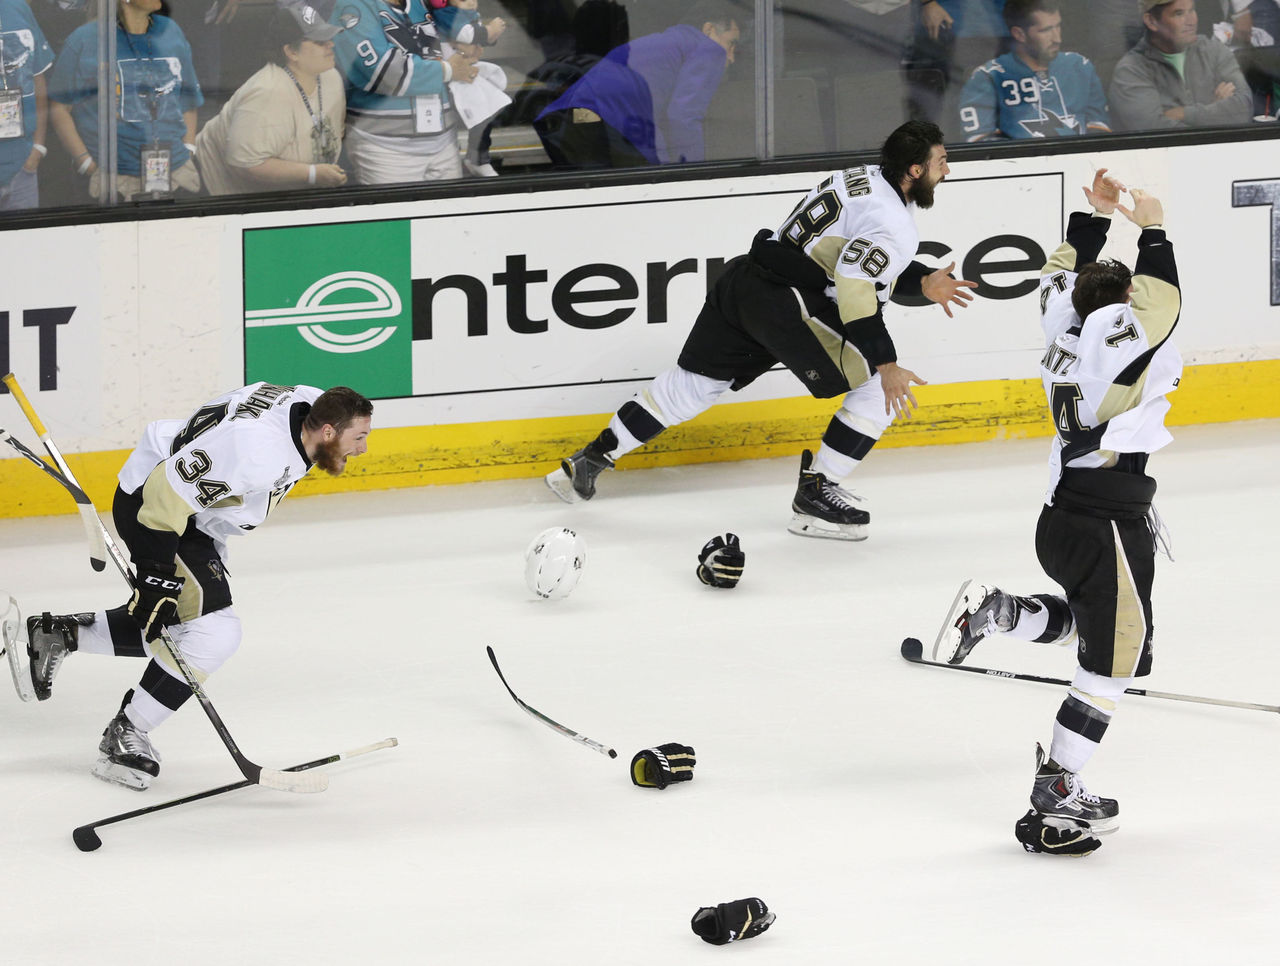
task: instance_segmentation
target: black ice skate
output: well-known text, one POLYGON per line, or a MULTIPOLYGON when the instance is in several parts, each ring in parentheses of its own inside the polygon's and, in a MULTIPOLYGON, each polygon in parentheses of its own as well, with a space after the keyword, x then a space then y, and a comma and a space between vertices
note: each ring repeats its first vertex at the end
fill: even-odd
POLYGON ((810 470, 814 455, 807 449, 802 452, 798 486, 792 504, 794 514, 788 530, 793 533, 805 536, 855 541, 867 539, 866 527, 870 519, 869 513, 854 506, 855 496, 827 479, 823 474, 810 470))
POLYGON ((1074 819, 1085 823, 1095 835, 1107 834, 1118 829, 1118 801, 1088 793, 1077 774, 1066 770, 1051 758, 1047 758, 1041 745, 1037 742, 1036 751, 1037 769, 1030 798, 1032 808, 1042 816, 1074 819))
POLYGON ((35 695, 39 701, 47 700, 51 695, 52 683, 66 655, 77 649, 78 630, 84 616, 92 621, 92 615, 77 615, 61 616, 45 613, 27 618, 27 650, 30 661, 29 672, 35 695))
POLYGON ((126 697, 121 709, 104 730, 99 749, 102 756, 93 767, 92 774, 105 781, 119 784, 138 790, 147 790, 152 779, 158 776, 160 756, 151 743, 147 733, 134 726, 125 713, 124 706, 131 696, 132 691, 126 697))
POLYGON ((962 664, 972 650, 978 643, 991 634, 1009 632, 1017 621, 1018 604, 1014 597, 993 586, 976 583, 971 579, 962 584, 935 641, 934 660, 943 660, 952 665, 962 664))
POLYGON ((548 487, 567 503, 589 500, 594 496, 596 479, 603 470, 613 468, 615 462, 606 454, 618 446, 618 441, 613 431, 607 427, 596 439, 561 462, 560 468, 547 475, 545 479, 548 487))

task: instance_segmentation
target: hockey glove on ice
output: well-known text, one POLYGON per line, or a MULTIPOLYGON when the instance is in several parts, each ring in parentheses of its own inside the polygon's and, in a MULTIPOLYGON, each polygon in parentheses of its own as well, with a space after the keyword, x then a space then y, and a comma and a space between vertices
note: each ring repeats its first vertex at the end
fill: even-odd
POLYGON ((1101 842, 1095 837, 1087 823, 1072 818, 1044 815, 1032 809, 1015 824, 1015 836, 1027 852, 1071 856, 1085 856, 1100 848, 1101 842))
POLYGON ((146 642, 152 642, 160 636, 163 627, 177 622, 178 599, 185 582, 184 578, 176 576, 176 565, 151 561, 137 561, 137 576, 133 596, 126 606, 129 614, 142 630, 146 642))
POLYGON ((691 921, 692 930, 707 943, 721 945, 738 940, 751 938, 767 930, 775 920, 775 914, 768 911, 766 904, 761 899, 753 897, 699 909, 691 921))
POLYGON ((696 573, 701 582, 710 586, 726 589, 736 587, 741 577, 745 562, 745 553, 741 550, 738 536, 732 533, 726 533, 723 537, 717 536, 707 542, 699 554, 699 562, 696 573))
POLYGON ((673 742, 638 752, 631 761, 631 773, 634 784, 641 787, 655 787, 661 789, 674 782, 691 781, 696 763, 695 752, 692 747, 673 742))

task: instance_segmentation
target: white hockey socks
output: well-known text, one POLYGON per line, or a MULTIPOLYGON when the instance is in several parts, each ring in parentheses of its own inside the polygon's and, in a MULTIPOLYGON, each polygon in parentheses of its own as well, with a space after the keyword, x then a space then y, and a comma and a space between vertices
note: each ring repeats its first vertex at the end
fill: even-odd
POLYGON ((648 442, 665 429, 693 418, 708 409, 732 385, 730 380, 718 380, 687 371, 677 366, 658 375, 649 385, 621 407, 608 424, 618 440, 618 445, 606 454, 613 461, 648 442))
POLYGON ((1118 699, 1132 682, 1132 678, 1110 678, 1078 667, 1071 687, 1057 714, 1049 756, 1065 769, 1077 773, 1082 771, 1097 749, 1114 713, 1118 699))
POLYGON ((833 416, 825 432, 813 464, 812 469, 837 482, 844 479, 871 450, 891 421, 891 416, 884 414, 884 401, 881 381, 877 373, 871 379, 847 393, 840 408, 833 416))

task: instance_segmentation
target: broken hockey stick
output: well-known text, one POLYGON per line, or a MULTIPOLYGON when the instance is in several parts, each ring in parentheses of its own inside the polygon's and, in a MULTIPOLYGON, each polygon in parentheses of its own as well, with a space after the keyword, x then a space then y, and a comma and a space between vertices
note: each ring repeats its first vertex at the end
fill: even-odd
MULTIPOLYGON (((914 664, 962 671, 1010 679, 1061 686, 1070 686, 1072 682, 1067 680, 966 665, 955 665, 923 659, 923 644, 916 638, 905 638, 901 645, 901 654, 903 658, 914 664)), ((1189 695, 1137 688, 1125 688, 1125 694, 1186 702, 1267 712, 1280 714, 1280 706, 1276 706, 1189 695)))
MULTIPOLYGON (((73 829, 73 840, 80 851, 89 852, 101 848, 102 842, 96 830, 101 827, 215 796, 250 786, 252 782, 244 780, 153 805, 112 816, 73 829)), ((284 771, 292 773, 305 771, 386 748, 395 747, 399 741, 393 737, 355 749, 284 769, 284 771)))
MULTIPOLYGON (((93 569, 100 572, 106 567, 106 554, 102 539, 96 524, 96 511, 90 499, 80 487, 72 483, 6 430, 0 426, 0 438, 25 458, 50 475, 68 489, 77 506, 89 540, 90 562, 93 569)), ((7 385, 13 374, 3 376, 3 380, 7 385)))
POLYGON ((490 660, 504 686, 515 702, 528 714, 563 735, 594 750, 611 758, 617 758, 616 751, 594 740, 580 734, 556 722, 530 706, 518 697, 507 682, 500 668, 495 653, 490 645, 486 649, 490 660))
MULTIPOLYGON (((245 757, 240 751, 229 731, 167 629, 161 628, 161 641, 186 683, 192 690, 221 740, 227 748, 240 771, 248 781, 277 790, 299 793, 323 792, 328 786, 328 776, 321 773, 300 775, 279 770, 264 768, 245 757)), ((54 470, 36 456, 35 461, 72 493, 82 490, 11 373, 1 378, 13 393, 61 471, 54 470)), ((105 527, 90 502, 87 513, 81 512, 87 522, 91 516, 97 536, 131 591, 135 588, 136 579, 130 563, 105 527)), ((6 433, 6 441, 13 439, 6 433)))

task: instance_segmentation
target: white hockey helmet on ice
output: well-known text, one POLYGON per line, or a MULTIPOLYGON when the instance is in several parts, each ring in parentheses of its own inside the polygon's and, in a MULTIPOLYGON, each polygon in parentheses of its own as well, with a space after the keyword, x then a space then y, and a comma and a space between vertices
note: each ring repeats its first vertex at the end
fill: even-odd
POLYGON ((541 598, 555 599, 567 597, 579 582, 586 560, 586 546, 581 536, 571 529, 563 527, 552 527, 539 534, 530 544, 526 552, 525 580, 530 590, 541 598))

